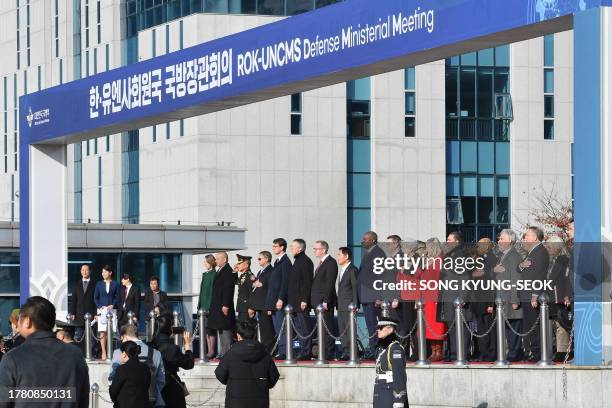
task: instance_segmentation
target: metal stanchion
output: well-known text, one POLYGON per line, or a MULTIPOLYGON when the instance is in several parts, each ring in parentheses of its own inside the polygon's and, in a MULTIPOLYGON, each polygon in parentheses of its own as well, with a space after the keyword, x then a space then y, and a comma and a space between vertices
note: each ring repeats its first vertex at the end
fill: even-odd
POLYGON ((539 296, 540 306, 540 336, 541 360, 536 364, 539 366, 548 366, 552 365, 552 341, 551 343, 552 336, 551 327, 549 319, 549 312, 548 297, 544 292, 539 296))
POLYGON ((66 317, 66 322, 69 323, 70 323, 75 320, 73 315, 71 314, 67 314, 66 317))
POLYGON ((325 357, 326 346, 325 343, 325 334, 324 329, 323 315, 324 309, 322 304, 320 304, 316 307, 317 325, 318 347, 318 355, 315 361, 315 365, 322 365, 328 363, 325 357))
POLYGON ((291 316, 293 309, 291 305, 287 305, 284 309, 285 317, 285 325, 286 347, 286 357, 285 364, 294 364, 297 362, 293 355, 292 326, 291 316))
POLYGON ((200 364, 208 362, 207 351, 207 345, 206 340, 207 342, 206 330, 205 317, 206 313, 203 309, 199 309, 198 312, 199 336, 200 336, 199 341, 199 350, 200 358, 199 360, 200 364))
POLYGON ((381 307, 382 311, 381 312, 381 316, 385 318, 389 318, 389 310, 390 306, 389 302, 385 300, 381 303, 381 307))
POLYGON ((92 360, 91 351, 91 345, 92 347, 91 338, 91 322, 92 316, 89 312, 84 315, 84 320, 85 328, 84 326, 85 346, 85 357, 86 361, 90 361, 92 360))
POLYGON ((356 323, 357 313, 357 306, 353 303, 349 303, 348 309, 350 313, 349 328, 350 354, 350 358, 346 365, 357 365, 360 363, 358 354, 357 341, 357 327, 356 323))
POLYGON ((494 364, 496 366, 505 366, 509 364, 509 363, 506 359, 505 327, 504 310, 504 301, 501 297, 497 297, 495 301, 496 305, 496 309, 497 323, 496 327, 497 335, 496 342, 497 340, 497 359, 494 364))
POLYGON ((147 335, 149 342, 153 341, 153 340, 155 333, 156 315, 154 310, 151 310, 149 314, 149 329, 147 335))
POLYGON ((456 341, 456 360, 453 365, 461 366, 467 364, 464 353, 463 323, 462 318, 462 301, 458 296, 453 302, 455 309, 455 319, 456 341))
MULTIPOLYGON (((174 327, 178 327, 180 323, 179 322, 179 314, 177 310, 173 311, 173 325, 174 327)), ((179 346, 180 348, 180 335, 177 333, 173 335, 175 345, 179 346)))
POLYGON ((107 357, 106 361, 112 361, 113 347, 113 316, 112 312, 109 311, 106 316, 107 318, 107 328, 106 332, 107 342, 107 357))
POLYGON ((134 313, 132 311, 128 311, 127 315, 128 319, 127 323, 130 325, 134 325, 134 313))
POLYGON ((91 399, 90 403, 90 407, 93 408, 98 408, 98 397, 99 387, 97 383, 93 383, 91 386, 91 390, 90 399, 91 399))
POLYGON ((414 365, 421 366, 429 365, 430 363, 426 355, 427 354, 426 347, 426 340, 425 327, 424 306, 423 301, 419 300, 416 302, 417 312, 417 330, 418 352, 418 359, 414 365))

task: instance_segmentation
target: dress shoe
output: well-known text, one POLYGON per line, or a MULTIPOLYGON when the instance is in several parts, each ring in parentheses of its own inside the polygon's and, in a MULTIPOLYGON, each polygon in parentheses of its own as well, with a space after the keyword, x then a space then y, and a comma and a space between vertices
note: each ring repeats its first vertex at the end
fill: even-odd
POLYGON ((350 360, 350 356, 346 354, 344 354, 337 359, 340 361, 348 361, 350 360))

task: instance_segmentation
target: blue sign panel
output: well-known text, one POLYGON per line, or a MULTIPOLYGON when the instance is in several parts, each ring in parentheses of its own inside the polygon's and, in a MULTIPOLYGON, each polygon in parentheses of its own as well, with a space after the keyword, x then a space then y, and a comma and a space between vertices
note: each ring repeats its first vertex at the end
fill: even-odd
MULTIPOLYGON (((158 114, 170 115, 170 120, 200 114, 197 108, 214 102, 219 105, 211 111, 233 106, 228 99, 244 97, 253 93, 395 58, 555 18, 600 5, 602 0, 391 0, 373 2, 369 0, 350 0, 162 56, 20 97, 20 124, 21 144, 36 143, 62 136, 74 135, 139 121, 138 127, 154 123, 158 114)), ((167 122, 167 118, 157 118, 157 122, 167 122)))

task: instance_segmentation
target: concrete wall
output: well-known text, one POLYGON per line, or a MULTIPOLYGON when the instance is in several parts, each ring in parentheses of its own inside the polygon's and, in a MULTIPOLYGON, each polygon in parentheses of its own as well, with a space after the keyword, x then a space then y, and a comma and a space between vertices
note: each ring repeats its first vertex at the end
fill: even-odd
MULTIPOLYGON (((411 407, 460 407, 547 408, 612 407, 612 368, 582 368, 568 367, 567 372, 567 400, 563 399, 563 371, 559 365, 552 368, 536 368, 532 366, 515 366, 511 368, 494 368, 479 365, 472 368, 457 368, 436 365, 426 368, 411 367, 407 368, 409 402, 411 407)), ((271 392, 271 408, 364 408, 372 406, 373 381, 376 369, 370 364, 355 368, 342 365, 331 365, 327 367, 316 367, 312 365, 285 366, 279 365, 281 379, 271 392)), ((191 392, 187 402, 195 403, 208 400, 207 406, 223 406, 224 390, 214 377, 215 364, 206 364, 180 374, 191 392)), ((101 390, 107 390, 106 376, 110 367, 106 364, 91 363, 90 368, 90 381, 101 385, 101 390)), ((102 393, 103 397, 108 399, 108 394, 102 393)), ((101 408, 109 406, 102 404, 101 408)))

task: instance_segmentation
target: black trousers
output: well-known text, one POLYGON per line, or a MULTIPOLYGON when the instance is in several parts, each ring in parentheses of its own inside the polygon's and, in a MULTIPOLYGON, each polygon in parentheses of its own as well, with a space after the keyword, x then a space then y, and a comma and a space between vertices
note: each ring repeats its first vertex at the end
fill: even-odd
POLYGON ((350 353, 350 336, 349 327, 351 316, 351 312, 338 310, 337 314, 338 322, 338 332, 341 336, 341 340, 342 354, 348 356, 350 353))
POLYGON ((330 332, 335 335, 335 329, 333 308, 329 308, 327 311, 323 311, 323 318, 327 329, 324 328, 325 354, 326 359, 331 359, 335 358, 335 341, 330 334, 330 332))
MULTIPOLYGON (((457 360, 457 343, 456 339, 457 333, 457 325, 455 324, 448 334, 449 340, 449 357, 451 361, 457 360)), ((469 331, 465 324, 460 324, 460 330, 463 330, 463 347, 464 359, 469 359, 470 334, 469 331)), ((448 325, 452 324, 450 321, 448 325)))
MULTIPOLYGON (((540 357, 540 332, 537 328, 528 335, 523 338, 523 347, 528 358, 532 356, 539 361, 540 357)), ((524 332, 530 329, 538 318, 539 312, 539 308, 533 308, 530 301, 524 302, 521 302, 521 307, 523 311, 523 321, 522 328, 524 332)))
MULTIPOLYGON (((413 327, 417 317, 414 301, 399 302, 398 311, 399 324, 398 327, 398 333, 402 336, 406 336, 413 327)), ((416 346, 416 327, 408 339, 400 341, 404 346, 407 355, 410 356, 415 354, 416 346)))
MULTIPOLYGON (((309 314, 308 308, 306 311, 297 311, 294 316, 294 322, 295 330, 297 330, 301 336, 308 336, 312 330, 312 327, 309 314)), ((297 357, 311 357, 312 351, 312 335, 306 339, 299 338, 300 348, 299 352, 297 357)))
MULTIPOLYGON (((484 360, 490 359, 494 359, 496 355, 496 330, 492 329, 488 335, 481 338, 477 338, 479 357, 484 360)), ((477 333, 480 335, 487 331, 493 323, 494 319, 491 314, 486 313, 476 315, 477 333)))
MULTIPOLYGON (((523 353, 521 341, 521 338, 512 332, 510 328, 506 326, 505 331, 508 349, 507 358, 517 360, 522 360, 524 356, 523 353)), ((522 319, 509 319, 508 321, 512 327, 515 331, 520 333, 522 330, 522 319)))
POLYGON ((257 317, 260 334, 261 338, 261 342, 269 352, 270 352, 275 343, 276 338, 276 334, 273 323, 272 315, 268 315, 268 311, 257 311, 257 317))

